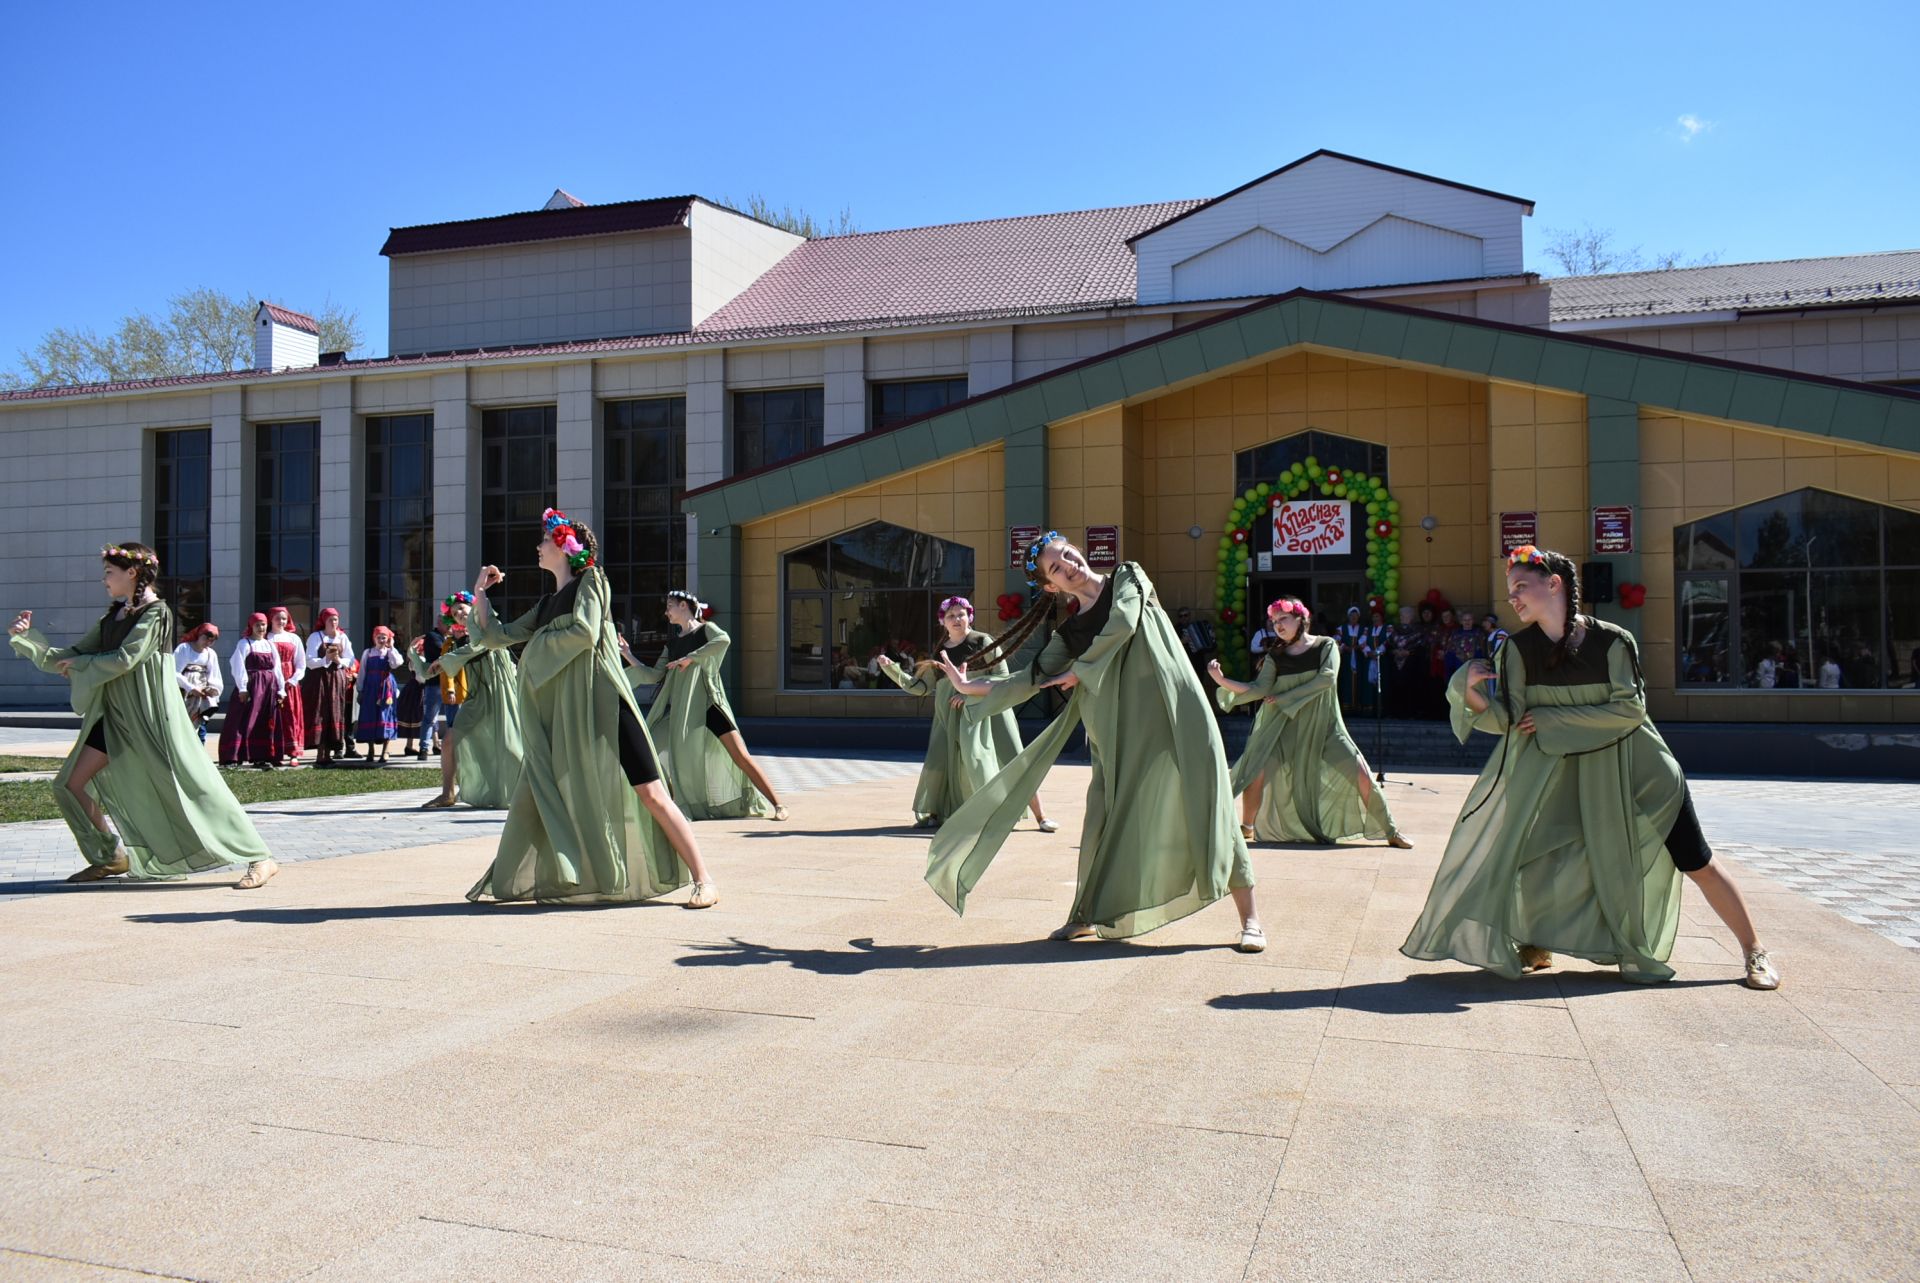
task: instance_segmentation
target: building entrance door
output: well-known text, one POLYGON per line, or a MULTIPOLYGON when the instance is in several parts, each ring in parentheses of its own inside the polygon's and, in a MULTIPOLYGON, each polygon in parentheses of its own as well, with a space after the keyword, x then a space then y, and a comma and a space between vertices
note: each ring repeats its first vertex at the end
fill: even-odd
MULTIPOLYGON (((1286 596, 1296 597, 1305 602, 1313 612, 1313 630, 1322 635, 1331 635, 1345 620, 1348 606, 1360 606, 1366 623, 1368 588, 1364 573, 1331 572, 1315 574, 1254 574, 1250 600, 1261 613, 1276 599, 1286 596)), ((1261 616, 1256 615, 1256 627, 1261 616)))

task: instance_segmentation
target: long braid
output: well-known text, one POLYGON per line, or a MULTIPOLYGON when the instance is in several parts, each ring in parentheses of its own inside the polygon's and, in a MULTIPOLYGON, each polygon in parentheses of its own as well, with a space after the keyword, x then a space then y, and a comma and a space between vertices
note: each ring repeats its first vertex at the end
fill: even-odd
POLYGON ((1570 656, 1574 632, 1578 624, 1578 607, 1580 595, 1577 570, 1571 558, 1559 553, 1548 553, 1549 568, 1563 579, 1567 595, 1562 635, 1556 642, 1548 661, 1548 668, 1556 668, 1570 656))
POLYGON ((1010 660, 1057 611, 1058 599, 1056 594, 1044 594, 1029 606, 1028 610, 989 644, 967 661, 964 671, 971 672, 988 670, 1004 660, 1010 660))

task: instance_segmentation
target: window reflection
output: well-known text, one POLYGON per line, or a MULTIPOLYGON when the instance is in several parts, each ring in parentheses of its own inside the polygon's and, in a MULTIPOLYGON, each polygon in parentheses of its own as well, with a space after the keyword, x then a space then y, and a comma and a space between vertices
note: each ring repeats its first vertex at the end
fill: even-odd
POLYGON ((969 547, 886 523, 877 522, 789 553, 785 560, 787 636, 785 682, 788 689, 895 689, 876 666, 882 653, 905 665, 930 656, 939 631, 935 615, 939 600, 948 595, 972 593, 974 581, 974 551, 969 547))

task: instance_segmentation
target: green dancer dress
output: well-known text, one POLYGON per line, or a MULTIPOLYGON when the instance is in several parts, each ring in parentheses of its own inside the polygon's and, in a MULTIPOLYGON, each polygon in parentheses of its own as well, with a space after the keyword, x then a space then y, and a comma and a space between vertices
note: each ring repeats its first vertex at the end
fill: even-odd
POLYGON ((1224 748, 1211 707, 1171 621, 1159 605, 1149 578, 1136 563, 1125 562, 1109 577, 1098 603, 1059 627, 1033 667, 995 680, 993 692, 969 701, 968 719, 981 722, 1033 696, 1046 675, 1070 670, 1080 679, 1065 708, 1046 731, 947 819, 932 841, 926 881, 957 913, 1025 809, 1076 725, 1086 726, 1092 764, 1072 921, 1092 924, 1101 937, 1120 938, 1142 934, 1200 910, 1235 889, 1254 885, 1247 849, 1235 822, 1224 748))
POLYGON ((1510 977, 1522 975, 1519 947, 1532 946, 1618 966, 1629 981, 1652 982, 1672 977, 1667 962, 1677 930, 1681 877, 1665 846, 1684 802, 1685 784, 1679 766, 1647 717, 1636 645, 1630 633, 1607 623, 1586 618, 1586 638, 1557 666, 1549 666, 1553 645, 1535 625, 1512 635, 1494 663, 1499 687, 1485 713, 1473 714, 1465 704, 1468 669, 1456 671, 1448 690, 1455 733, 1463 743, 1475 727, 1505 737, 1469 795, 1429 891, 1425 910, 1401 950, 1419 960, 1451 958, 1510 977), (1526 712, 1533 716, 1534 734, 1512 729, 1526 712))
POLYGON ((56 673, 59 660, 70 660, 71 706, 84 719, 80 735, 54 782, 54 796, 87 862, 100 867, 114 863, 115 838, 96 829, 66 785, 95 726, 103 725, 109 764, 89 781, 92 795, 117 828, 128 855, 130 877, 142 879, 174 878, 235 863, 253 863, 271 858, 263 841, 200 744, 180 695, 172 657, 174 621, 166 602, 156 600, 117 620, 107 615, 71 647, 53 647, 36 628, 10 638, 12 648, 44 671, 56 673))
POLYGON ((622 768, 619 745, 622 732, 645 743, 645 731, 624 676, 608 609, 610 594, 603 571, 592 567, 511 624, 498 620, 485 597, 476 600, 469 630, 469 645, 490 651, 525 643, 519 666, 519 695, 525 734, 524 768, 491 867, 468 893, 468 898, 573 903, 645 900, 673 891, 691 879, 666 836, 641 805, 622 768))
POLYGON ((1334 639, 1320 636, 1301 654, 1293 656, 1280 647, 1269 651, 1247 693, 1217 687, 1216 698, 1222 709, 1274 697, 1259 709, 1246 748, 1231 772, 1231 785, 1237 796, 1262 779, 1265 789, 1253 822, 1257 839, 1264 841, 1330 844, 1351 839, 1382 840, 1397 830, 1377 788, 1362 802, 1357 781, 1367 772, 1366 762, 1345 727, 1335 690, 1342 656, 1334 639))
POLYGON ((720 663, 730 645, 730 635, 708 621, 686 634, 673 637, 658 666, 638 665, 627 669, 627 680, 635 687, 663 683, 649 711, 646 724, 660 751, 660 770, 672 796, 690 820, 766 817, 773 809, 729 755, 718 734, 737 729, 721 680, 720 663), (694 660, 690 667, 667 670, 664 664, 680 657, 694 660))
MULTIPOLYGON (((1012 708, 978 720, 969 717, 966 710, 952 708, 953 687, 940 669, 931 668, 911 676, 888 657, 881 658, 882 671, 902 689, 913 695, 931 696, 933 716, 927 753, 913 802, 916 823, 927 827, 954 813, 1021 753, 1023 745, 1012 708)), ((988 634, 970 630, 959 645, 943 647, 951 661, 958 667, 992 643, 988 634)), ((1003 660, 981 676, 1007 678, 1009 670, 1003 660)))
MULTIPOLYGON (((478 808, 495 809, 510 807, 523 769, 524 750, 518 670, 509 650, 477 648, 470 640, 443 650, 438 661, 448 677, 466 672, 467 692, 455 724, 458 734, 455 780, 459 801, 478 808)), ((408 660, 416 679, 423 684, 438 679, 427 675, 429 663, 409 649, 408 660)))

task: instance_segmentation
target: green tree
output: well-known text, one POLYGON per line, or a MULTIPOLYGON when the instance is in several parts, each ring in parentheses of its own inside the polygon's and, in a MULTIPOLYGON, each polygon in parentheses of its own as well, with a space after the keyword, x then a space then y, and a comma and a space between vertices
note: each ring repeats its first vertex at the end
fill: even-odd
POLYGON ((853 221, 850 208, 844 208, 831 220, 817 220, 808 212, 785 205, 775 207, 771 201, 760 193, 751 193, 745 202, 737 202, 723 197, 718 203, 760 221, 809 239, 852 234, 859 230, 853 221))
MULTIPOLYGON (((142 311, 130 314, 110 333, 61 327, 48 331, 33 348, 19 352, 19 369, 0 373, 0 387, 15 388, 134 380, 219 372, 249 367, 253 354, 253 326, 257 302, 203 287, 174 296, 161 316, 142 311)), ((329 298, 314 316, 319 328, 320 350, 354 353, 365 345, 357 311, 341 307, 329 298)))

